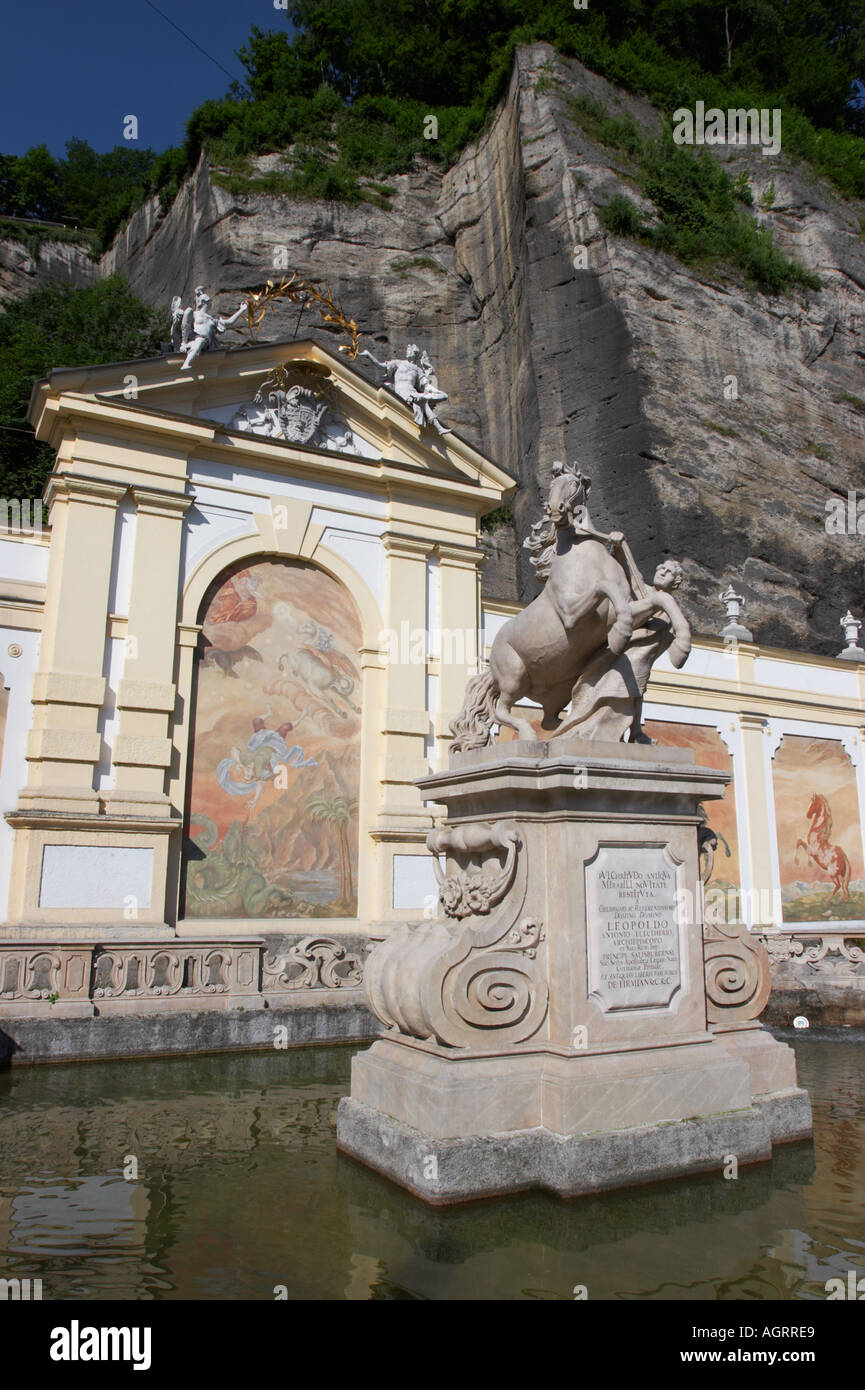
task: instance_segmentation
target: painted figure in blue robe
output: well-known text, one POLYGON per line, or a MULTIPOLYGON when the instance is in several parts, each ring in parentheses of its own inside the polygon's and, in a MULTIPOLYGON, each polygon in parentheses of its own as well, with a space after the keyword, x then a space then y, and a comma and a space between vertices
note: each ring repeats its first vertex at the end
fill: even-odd
POLYGON ((255 807, 265 785, 276 778, 283 768, 317 767, 316 759, 304 758, 304 751, 299 744, 288 746, 286 737, 295 727, 288 721, 273 729, 266 726, 273 712, 269 705, 264 712, 253 719, 253 732, 247 744, 246 752, 242 753, 235 746, 230 757, 222 758, 216 769, 217 782, 225 791, 234 796, 250 796, 248 814, 255 807))

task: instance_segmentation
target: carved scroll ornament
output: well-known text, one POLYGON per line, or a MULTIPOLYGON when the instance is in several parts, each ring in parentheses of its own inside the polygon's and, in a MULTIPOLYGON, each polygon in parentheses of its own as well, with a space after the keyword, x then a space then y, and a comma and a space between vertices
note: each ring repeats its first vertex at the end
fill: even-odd
POLYGON ((769 956, 761 940, 750 933, 746 925, 740 922, 728 923, 712 920, 706 922, 704 929, 704 957, 707 1015, 709 1023, 738 1022, 757 1018, 766 1006, 771 988, 771 978, 769 956))
POLYGON ((437 867, 441 889, 441 914, 435 921, 402 925, 368 958, 365 985, 369 1005, 390 1030, 450 1047, 481 1048, 524 1042, 536 1034, 546 1018, 548 999, 542 948, 545 933, 539 920, 524 915, 527 881, 526 857, 519 832, 510 823, 486 823, 431 832, 427 844, 433 853, 485 862, 454 866, 448 874, 437 867))

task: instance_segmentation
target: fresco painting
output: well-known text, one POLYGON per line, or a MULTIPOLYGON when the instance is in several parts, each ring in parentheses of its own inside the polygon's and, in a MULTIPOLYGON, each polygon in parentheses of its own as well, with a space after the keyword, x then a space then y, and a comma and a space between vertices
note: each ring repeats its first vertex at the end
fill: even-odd
MULTIPOLYGON (((718 838, 710 884, 711 895, 722 893, 728 896, 726 920, 736 920, 740 913, 739 895, 741 885, 739 847, 735 797, 735 784, 732 779, 725 789, 723 798, 707 801, 703 807, 706 822, 718 838)), ((647 720, 643 723, 645 731, 658 745, 693 749, 697 765, 720 769, 733 775, 733 761, 716 727, 697 724, 647 720)))
POLYGON ((847 755, 838 740, 785 735, 772 760, 783 919, 787 922, 865 919, 865 887, 856 775, 847 755))
POLYGON ((347 590, 325 572, 299 562, 265 561, 236 570, 221 582, 205 606, 199 655, 184 854, 185 914, 188 918, 263 918, 355 916, 357 912, 358 802, 360 779, 360 620, 347 590))

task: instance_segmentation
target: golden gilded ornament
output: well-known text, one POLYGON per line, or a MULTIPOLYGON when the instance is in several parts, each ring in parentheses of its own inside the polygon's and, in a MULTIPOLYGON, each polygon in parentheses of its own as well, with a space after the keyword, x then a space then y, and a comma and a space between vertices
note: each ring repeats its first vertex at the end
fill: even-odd
POLYGON ((333 325, 349 336, 350 342, 339 346, 339 351, 347 354, 350 361, 358 356, 360 332, 354 319, 348 319, 333 299, 329 286, 300 279, 295 271, 289 278, 283 277, 278 284, 269 279, 260 292, 250 292, 245 295, 247 322, 251 336, 255 336, 256 331, 268 312, 274 309, 277 301, 286 299, 293 303, 316 302, 323 321, 333 325))

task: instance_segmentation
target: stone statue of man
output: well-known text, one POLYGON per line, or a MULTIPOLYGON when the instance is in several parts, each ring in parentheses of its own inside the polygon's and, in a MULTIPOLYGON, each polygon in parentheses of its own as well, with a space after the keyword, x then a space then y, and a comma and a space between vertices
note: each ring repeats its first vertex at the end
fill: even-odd
POLYGON ((657 567, 652 585, 646 585, 635 566, 630 579, 639 596, 632 603, 634 629, 625 651, 617 655, 606 646, 591 660, 579 676, 573 690, 571 709, 556 731, 557 735, 572 731, 583 737, 620 741, 627 731, 630 742, 651 743, 642 728, 643 700, 653 665, 663 652, 668 652, 671 664, 678 669, 683 665, 690 650, 691 638, 688 623, 672 591, 680 587, 683 579, 683 569, 675 559, 667 559, 657 567))
POLYGON ((433 426, 441 436, 452 431, 442 425, 435 413, 434 405, 448 399, 447 394, 440 391, 432 364, 427 353, 421 353, 417 345, 409 344, 402 359, 397 358, 382 362, 366 349, 360 355, 366 356, 387 373, 387 383, 401 399, 411 406, 416 424, 433 426))
POLYGON ((203 351, 216 347, 217 336, 233 325, 247 310, 247 302, 243 301, 235 314, 227 318, 210 313, 211 300, 203 286, 197 286, 194 292, 195 306, 182 309, 180 296, 176 296, 172 302, 172 347, 177 351, 186 351, 186 356, 180 370, 187 370, 203 351))

